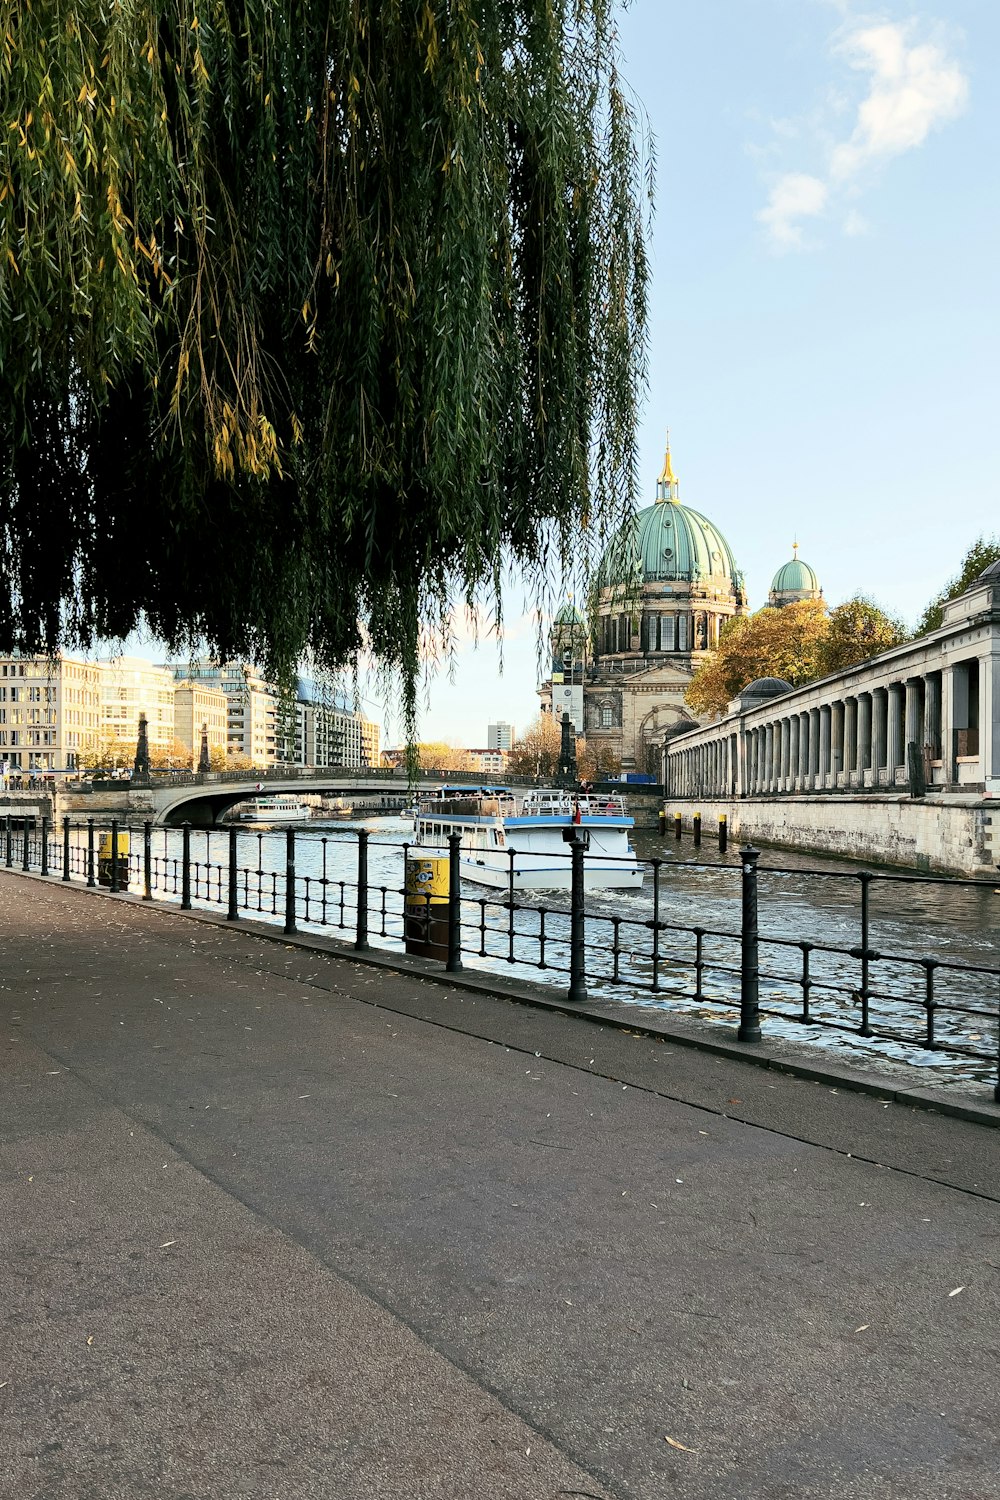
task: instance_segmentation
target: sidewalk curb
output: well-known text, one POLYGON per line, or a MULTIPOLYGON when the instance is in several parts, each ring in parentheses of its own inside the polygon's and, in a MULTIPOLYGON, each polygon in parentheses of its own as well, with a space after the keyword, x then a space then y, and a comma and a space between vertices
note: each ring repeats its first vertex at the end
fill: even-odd
POLYGON ((930 1087, 900 1088, 892 1078, 884 1079, 819 1062, 804 1053, 775 1053, 762 1050, 767 1043, 752 1045, 673 1023, 651 1022, 648 1008, 590 1001, 576 1005, 555 996, 543 986, 522 980, 515 982, 465 969, 451 974, 423 958, 371 948, 358 950, 348 941, 298 933, 288 935, 278 926, 241 918, 234 923, 213 912, 151 902, 131 892, 113 893, 106 889, 0 866, 0 872, 52 887, 120 902, 171 917, 179 917, 279 944, 418 978, 441 986, 575 1018, 604 1027, 686 1047, 813 1082, 818 1082, 992 1128, 1000 1128, 1000 1104, 957 1099, 946 1091, 930 1087))

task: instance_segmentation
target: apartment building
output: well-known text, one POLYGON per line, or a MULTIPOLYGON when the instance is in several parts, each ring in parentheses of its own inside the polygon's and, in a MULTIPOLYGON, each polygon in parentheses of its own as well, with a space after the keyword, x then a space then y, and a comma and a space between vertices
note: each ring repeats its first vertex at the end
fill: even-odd
POLYGON ((174 748, 175 732, 174 676, 172 672, 140 658, 122 656, 100 664, 101 719, 100 736, 103 745, 122 765, 129 764, 137 743, 139 716, 145 714, 150 755, 153 760, 168 757, 174 748))
POLYGON ((203 725, 206 729, 210 756, 225 755, 227 750, 229 722, 229 700, 223 690, 206 681, 181 680, 174 683, 174 713, 176 738, 188 751, 192 765, 196 766, 201 750, 203 725))
POLYGON ((24 774, 76 770, 82 758, 95 751, 101 731, 103 666, 62 654, 53 659, 12 656, 0 658, 0 767, 3 773, 24 774))
POLYGON ((203 659, 170 667, 176 683, 186 683, 209 687, 224 695, 226 703, 226 743, 228 754, 244 756, 253 766, 265 769, 279 763, 280 717, 280 697, 278 688, 270 682, 252 665, 238 662, 216 663, 203 659))

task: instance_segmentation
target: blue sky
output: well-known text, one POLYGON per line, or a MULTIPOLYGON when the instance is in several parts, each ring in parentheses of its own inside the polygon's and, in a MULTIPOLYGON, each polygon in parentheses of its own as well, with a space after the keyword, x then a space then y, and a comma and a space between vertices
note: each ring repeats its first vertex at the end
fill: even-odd
MULTIPOLYGON (((999 531, 998 312, 995 268, 1000 258, 996 144, 1000 137, 1000 4, 995 0, 932 0, 926 8, 894 1, 871 7, 842 0, 635 0, 620 22, 625 74, 649 116, 658 158, 652 253, 650 385, 640 431, 642 504, 652 503, 668 425, 682 501, 707 514, 724 531, 746 576, 752 606, 765 603, 768 583, 797 537, 831 604, 864 590, 912 624, 979 533, 999 531)), ((522 727, 537 713, 534 633, 515 590, 506 605, 510 631, 501 678, 495 643, 461 647, 454 684, 440 678, 430 686, 421 736, 484 744, 487 722, 500 716, 522 727)))

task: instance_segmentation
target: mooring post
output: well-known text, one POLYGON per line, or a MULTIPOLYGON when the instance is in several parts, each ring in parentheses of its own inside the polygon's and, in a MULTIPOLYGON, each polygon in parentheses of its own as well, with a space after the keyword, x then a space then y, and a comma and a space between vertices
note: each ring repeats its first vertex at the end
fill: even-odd
POLYGON ((453 832, 449 837, 448 947, 448 954, 446 964, 446 972, 460 972, 463 967, 461 956, 461 913, 460 858, 461 835, 453 832))
POLYGON ((682 815, 679 811, 674 814, 674 835, 676 840, 681 840, 682 836, 682 815))
POLYGON ((693 838, 694 845, 697 847, 701 845, 701 812, 696 812, 693 816, 692 822, 693 838))
POLYGON ((757 866, 761 852, 749 846, 740 851, 742 878, 740 1020, 737 1039, 744 1042, 758 1042, 761 1038, 759 1011, 758 911, 757 866))
POLYGON ((718 845, 720 852, 726 852, 728 845, 728 830, 727 815, 723 814, 719 815, 718 840, 718 845))

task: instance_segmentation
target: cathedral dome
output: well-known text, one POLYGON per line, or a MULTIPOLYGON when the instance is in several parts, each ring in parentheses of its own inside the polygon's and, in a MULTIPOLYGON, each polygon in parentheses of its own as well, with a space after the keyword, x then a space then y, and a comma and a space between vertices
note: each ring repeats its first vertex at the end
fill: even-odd
POLYGON ((604 587, 620 583, 628 585, 667 582, 701 583, 710 581, 734 594, 742 592, 742 578, 730 546, 719 529, 701 513, 679 502, 677 481, 674 474, 668 445, 663 471, 657 484, 657 502, 637 513, 610 544, 602 560, 597 581, 604 587))
POLYGON ((567 602, 556 613, 553 620, 553 627, 566 626, 586 626, 586 618, 580 609, 571 602, 567 602))

